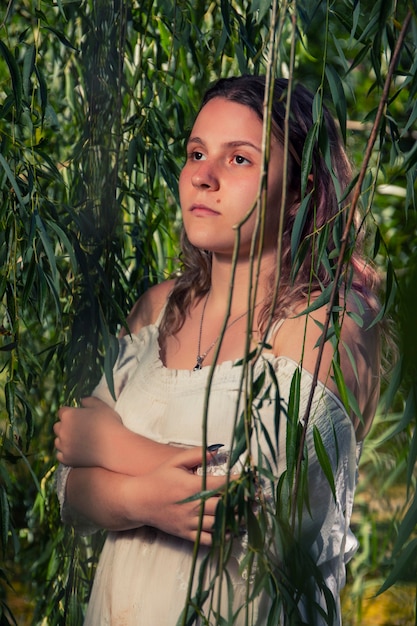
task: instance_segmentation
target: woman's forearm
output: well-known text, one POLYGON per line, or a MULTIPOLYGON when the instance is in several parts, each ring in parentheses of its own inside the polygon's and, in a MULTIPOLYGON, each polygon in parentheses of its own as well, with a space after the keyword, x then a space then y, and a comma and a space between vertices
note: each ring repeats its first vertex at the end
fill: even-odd
POLYGON ((141 476, 153 471, 163 463, 178 455, 179 448, 171 445, 156 442, 141 435, 134 433, 120 423, 116 423, 114 428, 106 433, 107 440, 103 445, 103 451, 100 451, 100 455, 98 459, 95 454, 89 454, 90 461, 89 465, 92 466, 96 465, 111 471, 129 476, 141 476))
POLYGON ((104 403, 94 398, 90 398, 83 401, 83 407, 62 407, 59 412, 59 421, 53 426, 56 435, 55 444, 57 451, 57 459, 60 463, 73 467, 100 467, 118 473, 134 476, 142 475, 152 470, 178 453, 178 448, 153 441, 131 431, 123 425, 119 415, 104 403))
MULTIPOLYGON (((130 476, 116 473, 100 467, 90 468, 73 468, 68 475, 65 493, 65 509, 75 527, 83 525, 85 521, 103 529, 112 530, 126 530, 140 526, 142 522, 130 518, 128 513, 129 509, 127 497, 127 493, 136 479, 130 476)), ((138 492, 140 497, 140 488, 138 492)))

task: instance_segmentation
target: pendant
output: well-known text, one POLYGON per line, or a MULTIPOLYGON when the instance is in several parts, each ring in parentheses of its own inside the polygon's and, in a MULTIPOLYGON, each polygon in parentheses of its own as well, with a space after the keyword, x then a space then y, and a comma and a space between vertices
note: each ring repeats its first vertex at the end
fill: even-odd
POLYGON ((198 355, 197 357, 197 361, 195 367, 194 365, 193 371, 197 371, 202 369, 203 358, 202 357, 198 355))

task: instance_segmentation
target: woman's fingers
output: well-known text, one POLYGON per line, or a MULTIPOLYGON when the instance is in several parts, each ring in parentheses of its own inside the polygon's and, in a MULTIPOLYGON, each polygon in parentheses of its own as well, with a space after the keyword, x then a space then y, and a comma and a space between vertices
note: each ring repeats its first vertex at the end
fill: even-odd
POLYGON ((85 409, 89 409, 103 411, 110 411, 115 413, 113 409, 108 405, 100 399, 93 396, 89 396, 82 399, 81 402, 81 407, 85 409))
MULTIPOLYGON (((173 465, 179 468, 181 467, 186 470, 197 474, 203 476, 203 466, 205 463, 207 468, 206 475, 206 489, 216 488, 216 486, 221 486, 227 482, 228 468, 228 464, 227 457, 221 452, 219 447, 215 446, 210 446, 206 449, 200 446, 192 448, 183 449, 173 458, 173 465), (218 478, 217 482, 211 483, 212 487, 209 486, 209 482, 213 477, 218 478), (204 464, 204 456, 206 457, 204 464)), ((229 474, 229 480, 235 480, 240 476, 237 473, 229 474)))
POLYGON ((82 398, 81 401, 81 406, 85 408, 93 408, 102 405, 107 408, 107 405, 99 399, 92 396, 87 396, 89 397, 82 398))
POLYGON ((204 514, 207 516, 215 517, 217 507, 220 499, 220 497, 213 496, 204 502, 204 514))
MULTIPOLYGON (((199 541, 200 545, 211 546, 213 541, 213 536, 215 519, 215 515, 207 514, 206 508, 200 524, 200 518, 198 515, 194 520, 195 528, 191 531, 190 536, 190 540, 195 541, 199 533, 199 541)), ((230 532, 227 528, 225 534, 225 539, 229 540, 232 536, 230 532)))
MULTIPOLYGON (((182 466, 188 470, 192 470, 198 466, 201 466, 203 459, 204 454, 202 446, 192 447, 193 448, 180 449, 180 450, 176 458, 175 463, 178 467, 182 466)), ((207 454, 214 454, 212 453, 206 453, 207 454)))

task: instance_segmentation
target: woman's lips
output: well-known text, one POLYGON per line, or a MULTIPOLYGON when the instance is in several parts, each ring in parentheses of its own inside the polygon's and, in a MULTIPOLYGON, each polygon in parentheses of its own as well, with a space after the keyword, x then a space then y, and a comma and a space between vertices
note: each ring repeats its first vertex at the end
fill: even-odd
POLYGON ((200 216, 216 216, 221 214, 217 211, 205 205, 201 204, 195 204, 191 206, 190 211, 193 215, 200 216))

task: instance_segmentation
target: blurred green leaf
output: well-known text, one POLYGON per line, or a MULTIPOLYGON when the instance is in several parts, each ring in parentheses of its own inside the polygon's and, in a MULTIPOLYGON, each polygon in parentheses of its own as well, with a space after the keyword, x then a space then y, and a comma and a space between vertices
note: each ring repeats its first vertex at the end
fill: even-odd
POLYGON ((19 117, 22 107, 23 88, 22 81, 22 77, 17 63, 13 55, 8 48, 4 42, 5 41, 0 40, 0 51, 8 66, 12 82, 13 92, 13 96, 15 101, 16 111, 17 116, 19 117))
POLYGON ((401 576, 402 572, 407 568, 410 562, 414 561, 417 557, 417 538, 408 543, 407 545, 396 560, 392 569, 385 581, 378 590, 378 595, 381 594, 397 582, 401 576))

